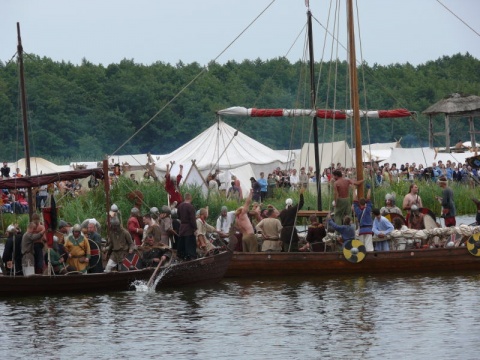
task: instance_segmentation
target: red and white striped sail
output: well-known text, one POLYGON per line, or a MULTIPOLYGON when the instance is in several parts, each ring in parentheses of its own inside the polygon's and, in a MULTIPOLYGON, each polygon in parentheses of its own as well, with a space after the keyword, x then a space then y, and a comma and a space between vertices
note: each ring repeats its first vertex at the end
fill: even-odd
MULTIPOLYGON (((315 117, 326 119, 331 119, 342 120, 353 116, 353 110, 331 110, 319 109, 315 110, 309 109, 262 109, 239 107, 232 107, 217 111, 218 115, 242 116, 257 117, 279 117, 283 116, 288 117, 295 117, 306 116, 315 117)), ((385 118, 408 117, 412 116, 411 112, 405 109, 396 109, 392 110, 360 110, 360 117, 377 118, 385 118)))

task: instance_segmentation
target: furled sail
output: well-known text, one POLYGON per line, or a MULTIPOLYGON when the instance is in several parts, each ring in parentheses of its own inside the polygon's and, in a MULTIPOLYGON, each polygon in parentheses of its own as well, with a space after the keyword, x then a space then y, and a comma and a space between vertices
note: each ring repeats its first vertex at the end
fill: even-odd
MULTIPOLYGON (((239 107, 237 106, 217 111, 217 115, 241 116, 258 117, 279 117, 283 116, 288 117, 296 117, 307 116, 328 119, 342 120, 353 116, 353 110, 348 110, 302 109, 263 109, 239 107)), ((413 116, 413 113, 405 109, 395 109, 391 110, 360 110, 360 117, 377 118, 387 118, 408 117, 413 116)))

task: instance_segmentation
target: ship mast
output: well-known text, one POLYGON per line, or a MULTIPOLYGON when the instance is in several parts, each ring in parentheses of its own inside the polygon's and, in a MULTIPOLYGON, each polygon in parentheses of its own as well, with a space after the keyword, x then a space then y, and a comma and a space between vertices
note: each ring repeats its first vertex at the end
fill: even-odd
MULTIPOLYGON (((21 99, 22 115, 23 126, 24 140, 25 162, 26 170, 25 168, 25 173, 26 177, 31 176, 30 154, 29 143, 28 127, 27 112, 26 96, 25 85, 24 72, 23 55, 23 48, 21 40, 20 29, 20 25, 17 21, 17 33, 18 39, 17 52, 19 68, 20 86, 21 99)), ((29 221, 31 221, 33 213, 33 202, 32 189, 29 187, 27 187, 27 198, 29 210, 29 221)))
MULTIPOLYGON (((313 36, 312 25, 312 15, 310 10, 307 11, 308 25, 308 36, 309 54, 310 76, 311 105, 311 106, 314 111, 316 108, 316 92, 314 68, 313 36)), ((315 175, 317 187, 317 210, 321 211, 322 209, 321 191, 320 170, 319 154, 318 133, 318 129, 317 116, 314 116, 312 124, 313 128, 314 143, 315 165, 315 175)))
MULTIPOLYGON (((364 179, 363 161, 362 152, 362 142, 359 105, 358 84, 356 62, 355 37, 353 15, 353 7, 352 0, 347 0, 348 26, 349 63, 351 100, 353 112, 353 123, 355 144, 355 154, 357 177, 357 181, 360 181, 364 179)), ((364 198, 364 186, 358 186, 357 191, 358 199, 364 198)))

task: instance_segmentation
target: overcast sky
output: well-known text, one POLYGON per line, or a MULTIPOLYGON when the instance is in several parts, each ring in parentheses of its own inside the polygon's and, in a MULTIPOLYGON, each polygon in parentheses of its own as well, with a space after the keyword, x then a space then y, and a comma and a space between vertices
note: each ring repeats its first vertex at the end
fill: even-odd
MULTIPOLYGON (((148 65, 158 61, 174 64, 181 60, 185 63, 197 62, 203 65, 214 59, 221 64, 229 60, 269 59, 287 55, 292 62, 303 58, 304 35, 295 42, 306 22, 305 0, 277 0, 220 56, 222 52, 270 4, 272 0, 39 0, 2 0, 0 15, 0 60, 6 62, 14 56, 17 44, 16 23, 20 22, 24 52, 48 57, 56 61, 65 61, 79 64, 84 58, 93 63, 106 65, 127 59, 148 65)), ((435 0, 361 0, 359 6, 363 59, 370 64, 410 63, 416 65, 447 55, 467 52, 480 59, 480 37, 449 12, 435 0)), ((442 0, 440 1, 479 33, 480 0, 442 0)), ((309 0, 314 19, 315 60, 321 60, 324 33, 317 21, 326 26, 330 0, 309 0)), ((341 1, 340 19, 342 18, 340 41, 345 44, 343 27, 345 15, 345 1, 341 1)), ((326 48, 332 47, 328 39, 326 48)), ((361 49, 357 43, 357 54, 361 49)), ((331 55, 324 55, 328 61, 331 55)))

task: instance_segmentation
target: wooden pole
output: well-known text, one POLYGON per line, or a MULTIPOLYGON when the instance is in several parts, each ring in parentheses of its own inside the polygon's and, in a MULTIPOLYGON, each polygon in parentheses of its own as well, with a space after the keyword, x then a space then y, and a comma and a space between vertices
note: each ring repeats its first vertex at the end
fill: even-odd
MULTIPOLYGON (((314 63, 313 39, 312 22, 312 15, 309 9, 307 13, 308 23, 308 29, 309 51, 310 75, 311 106, 313 110, 316 111, 316 88, 315 84, 314 63)), ((314 115, 312 124, 313 128, 315 161, 315 173, 317 189, 317 210, 322 210, 321 184, 320 175, 319 147, 318 140, 318 130, 317 117, 314 115)))
MULTIPOLYGON (((350 78, 351 96, 351 100, 353 112, 353 118, 355 146, 355 154, 357 174, 357 180, 360 181, 364 179, 362 148, 362 142, 360 118, 357 72, 356 63, 355 37, 353 17, 353 7, 352 0, 347 0, 348 26, 349 61, 350 78)), ((357 193, 359 199, 364 197, 364 186, 358 186, 357 193)))
MULTIPOLYGON (((23 48, 21 40, 20 25, 17 21, 17 35, 18 39, 17 52, 19 68, 20 85, 21 99, 22 115, 24 138, 25 164, 26 164, 25 175, 27 176, 31 176, 30 154, 29 145, 28 125, 27 112, 26 96, 25 85, 24 73, 23 54, 23 48)), ((33 203, 32 188, 28 186, 27 191, 27 198, 29 210, 29 221, 33 220, 32 219, 33 211, 33 203)))

